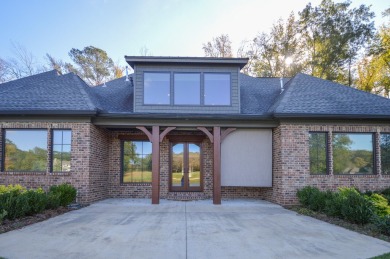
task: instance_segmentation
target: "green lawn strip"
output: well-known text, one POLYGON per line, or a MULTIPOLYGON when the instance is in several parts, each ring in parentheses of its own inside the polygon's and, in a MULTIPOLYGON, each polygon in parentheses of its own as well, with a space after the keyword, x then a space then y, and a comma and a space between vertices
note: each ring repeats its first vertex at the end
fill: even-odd
MULTIPOLYGON (((316 212, 301 206, 292 206, 287 208, 298 213, 299 214, 312 217, 332 224, 343 227, 350 230, 366 235, 383 240, 387 242, 390 242, 390 236, 387 236, 383 234, 379 233, 374 225, 370 223, 365 225, 362 225, 354 224, 338 218, 330 217, 322 213, 316 212)), ((383 257, 386 258, 388 257, 383 257)))

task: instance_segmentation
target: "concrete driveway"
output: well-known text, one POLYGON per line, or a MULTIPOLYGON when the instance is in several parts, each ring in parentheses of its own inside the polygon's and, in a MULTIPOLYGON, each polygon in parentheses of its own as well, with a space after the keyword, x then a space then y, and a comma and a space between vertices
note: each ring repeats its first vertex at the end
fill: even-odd
POLYGON ((151 205, 150 200, 128 199, 108 199, 79 210, 70 212, 43 222, 0 235, 0 257, 11 258, 208 258, 354 258, 367 258, 388 252, 390 252, 390 243, 366 236, 308 217, 298 215, 279 206, 265 201, 243 200, 223 201, 222 206, 214 206, 211 201, 174 202, 162 200, 160 205, 151 205))

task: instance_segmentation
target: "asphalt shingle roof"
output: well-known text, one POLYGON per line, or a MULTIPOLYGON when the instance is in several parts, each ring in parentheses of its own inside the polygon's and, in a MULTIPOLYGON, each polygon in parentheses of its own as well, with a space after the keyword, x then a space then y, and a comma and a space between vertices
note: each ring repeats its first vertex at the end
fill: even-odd
POLYGON ((91 113, 96 111, 95 106, 92 102, 86 90, 88 86, 77 76, 72 73, 60 76, 59 76, 55 70, 0 84, 0 113, 12 114, 17 112, 44 113, 45 111, 66 113, 67 111, 71 114, 78 113, 91 113))
POLYGON ((273 106, 268 110, 276 117, 290 116, 297 117, 306 117, 310 116, 315 117, 328 116, 341 117, 339 116, 352 117, 390 117, 390 100, 386 98, 336 83, 311 76, 305 74, 299 73, 288 82, 285 86, 285 90, 278 98, 273 106))
MULTIPOLYGON (((257 78, 249 76, 244 74, 240 74, 240 93, 241 113, 244 114, 267 115, 269 107, 273 104, 276 98, 280 95, 281 89, 280 82, 280 78, 257 78)), ((283 79, 284 84, 289 79, 283 79)))
MULTIPOLYGON (((300 73, 290 79, 284 79, 284 90, 281 94, 280 78, 254 78, 240 73, 240 92, 241 112, 242 116, 251 115, 280 118, 285 117, 335 117, 383 118, 390 119, 390 100, 382 97, 339 84, 300 73)), ((125 76, 108 82, 104 85, 89 87, 86 83, 73 73, 59 76, 54 70, 44 73, 0 84, 0 114, 16 114, 20 113, 33 114, 57 113, 62 114, 96 114, 100 113, 111 114, 133 114, 133 75, 129 75, 130 81, 126 81, 125 76)))
POLYGON ((133 113, 133 92, 132 75, 129 75, 129 81, 126 81, 124 77, 119 78, 105 83, 105 84, 94 87, 89 87, 88 91, 97 108, 104 113, 133 113))

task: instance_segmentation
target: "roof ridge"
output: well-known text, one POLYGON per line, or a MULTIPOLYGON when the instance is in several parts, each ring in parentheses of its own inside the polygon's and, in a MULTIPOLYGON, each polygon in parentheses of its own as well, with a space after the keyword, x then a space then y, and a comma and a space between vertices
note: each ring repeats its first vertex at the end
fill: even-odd
POLYGON ((80 92, 85 98, 87 102, 87 104, 91 109, 96 111, 97 109, 98 108, 94 105, 92 100, 89 94, 84 87, 91 87, 85 83, 78 75, 72 72, 69 73, 65 75, 71 75, 77 82, 78 87, 80 91, 80 92))
POLYGON ((283 84, 283 93, 282 91, 268 110, 268 112, 275 113, 277 109, 284 106, 285 104, 285 100, 284 102, 285 97, 289 91, 291 85, 296 76, 289 78, 287 82, 283 84))

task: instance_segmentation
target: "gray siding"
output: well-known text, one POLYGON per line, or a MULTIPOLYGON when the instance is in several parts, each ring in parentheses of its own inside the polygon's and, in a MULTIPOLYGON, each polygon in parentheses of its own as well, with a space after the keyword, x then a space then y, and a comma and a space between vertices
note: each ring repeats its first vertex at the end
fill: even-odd
MULTIPOLYGON (((134 98, 134 111, 141 113, 190 113, 213 114, 226 114, 228 113, 235 114, 240 112, 239 79, 239 66, 218 66, 202 65, 192 66, 194 65, 178 65, 136 65, 134 74, 135 78, 134 85, 135 85, 134 98), (195 105, 197 106, 189 105, 173 105, 173 73, 175 72, 197 72, 201 73, 201 78, 203 78, 203 73, 230 73, 231 77, 231 106, 217 106, 195 105), (171 72, 171 105, 144 105, 143 102, 144 98, 143 83, 143 76, 144 72, 171 72)), ((201 80, 201 87, 203 84, 203 80, 201 80)))

